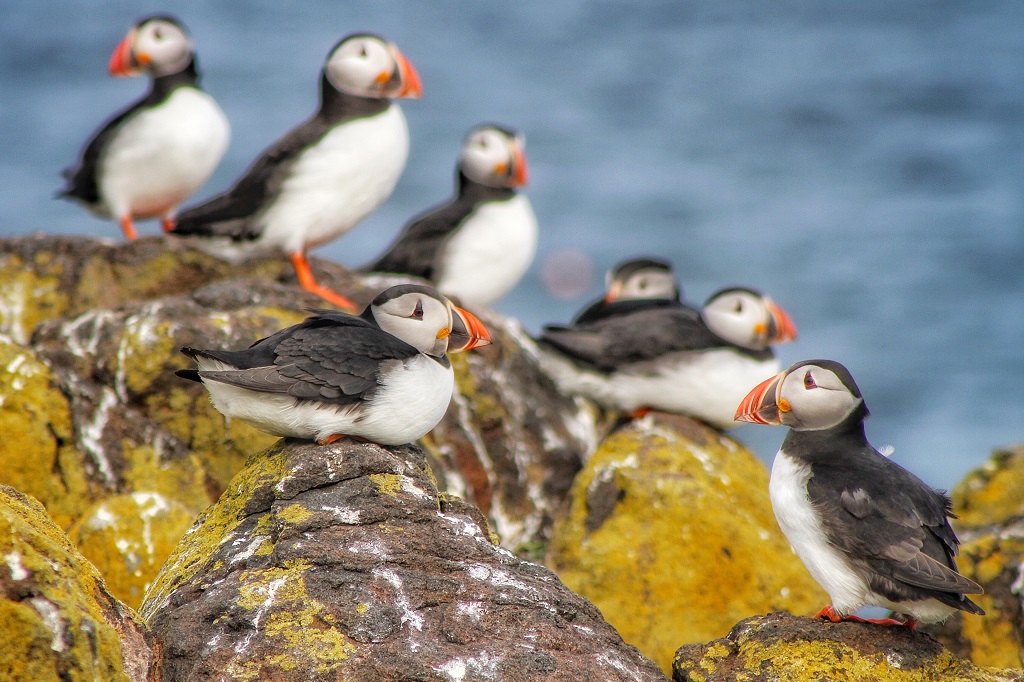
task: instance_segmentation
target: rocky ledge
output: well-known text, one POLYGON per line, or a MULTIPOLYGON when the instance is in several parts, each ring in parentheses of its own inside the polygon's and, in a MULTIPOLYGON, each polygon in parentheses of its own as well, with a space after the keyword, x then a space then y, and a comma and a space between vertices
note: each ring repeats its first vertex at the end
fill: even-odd
POLYGON ((232 481, 218 502, 205 512, 165 564, 141 610, 163 652, 161 672, 164 680, 291 680, 295 679, 422 680, 662 680, 660 669, 625 642, 590 603, 568 590, 549 569, 523 561, 497 545, 478 509, 438 493, 422 452, 414 446, 388 448, 345 441, 329 446, 282 442, 255 456, 232 481))
POLYGON ((804 681, 913 682, 933 682, 939 680, 966 682, 1019 682, 1024 679, 1024 671, 980 668, 966 660, 958 658, 929 635, 903 627, 888 627, 853 622, 833 623, 816 619, 796 617, 783 611, 741 620, 725 637, 706 644, 686 645, 677 651, 673 664, 673 682, 800 682, 804 681))

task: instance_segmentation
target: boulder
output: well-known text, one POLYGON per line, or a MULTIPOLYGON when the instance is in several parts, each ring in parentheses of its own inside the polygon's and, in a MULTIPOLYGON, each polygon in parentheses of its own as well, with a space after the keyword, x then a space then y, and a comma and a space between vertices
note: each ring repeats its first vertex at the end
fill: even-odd
POLYGON ((1024 445, 996 450, 988 462, 968 475, 953 491, 954 510, 959 517, 955 524, 962 543, 958 563, 961 571, 985 589, 985 594, 972 597, 987 611, 983 617, 972 616, 958 612, 941 624, 931 625, 924 628, 953 651, 979 665, 1024 668, 1024 492, 1024 445))
POLYGON ((779 680, 790 682, 810 681, 849 682, 982 682, 1007 682, 1024 680, 1024 671, 981 668, 953 654, 928 635, 905 627, 846 622, 836 624, 823 620, 793 616, 787 613, 777 612, 742 620, 723 638, 704 644, 693 644, 680 647, 673 662, 673 681, 678 682, 775 682, 779 680))
POLYGON ((415 446, 383 447, 344 439, 330 446, 284 441, 252 457, 215 505, 206 510, 169 558, 140 610, 161 647, 162 680, 258 679, 263 680, 453 680, 476 679, 557 680, 664 680, 657 667, 619 637, 590 603, 568 590, 549 569, 524 561, 494 543, 483 517, 475 508, 438 491, 422 450, 415 446))
MULTIPOLYGON (((11 370, 0 379, 0 426, 5 426, 5 456, 0 459, 0 479, 38 498, 107 576, 113 593, 135 607, 165 556, 196 515, 217 498, 248 456, 277 440, 245 424, 226 420, 214 409, 203 386, 174 377, 174 371, 190 364, 177 350, 182 346, 240 348, 306 317, 306 307, 325 307, 324 301, 299 289, 286 259, 265 259, 234 267, 190 247, 185 239, 150 237, 126 244, 78 237, 29 237, 0 241, 0 334, 0 361, 11 370), (146 506, 168 510, 143 521, 146 506)), ((532 344, 516 323, 485 312, 482 316, 495 337, 495 345, 455 357, 458 392, 443 423, 422 441, 442 489, 468 498, 485 511, 507 546, 527 556, 542 557, 553 519, 576 472, 595 443, 595 411, 584 402, 561 396, 540 372, 532 344)), ((319 279, 364 305, 398 278, 352 274, 339 265, 313 260, 319 279)))
POLYGON ((680 644, 705 641, 722 636, 742 617, 777 609, 813 614, 828 599, 791 550, 776 523, 767 494, 768 473, 754 455, 726 435, 690 418, 654 413, 626 425, 603 441, 572 486, 569 515, 555 528, 548 563, 569 587, 594 603, 627 640, 670 672, 673 653, 680 644))
POLYGON ((0 569, 0 679, 12 682, 40 682, 68 680, 129 680, 139 682, 150 679, 154 658, 146 639, 145 628, 132 612, 108 592, 98 572, 77 550, 61 529, 51 520, 40 503, 8 486, 0 484, 0 551, 5 565, 0 569))

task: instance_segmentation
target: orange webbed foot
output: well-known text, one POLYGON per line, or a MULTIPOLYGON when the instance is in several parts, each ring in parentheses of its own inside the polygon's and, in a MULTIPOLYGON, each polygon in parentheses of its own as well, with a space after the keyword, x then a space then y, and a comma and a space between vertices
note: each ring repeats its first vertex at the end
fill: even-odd
POLYGON ((134 226, 132 217, 130 215, 126 215, 120 218, 119 222, 127 241, 133 241, 137 239, 138 235, 134 226))
POLYGON ((358 311, 356 305, 348 298, 316 282, 309 263, 305 255, 301 253, 293 253, 290 257, 300 286, 307 291, 316 295, 345 311, 354 313, 358 311))

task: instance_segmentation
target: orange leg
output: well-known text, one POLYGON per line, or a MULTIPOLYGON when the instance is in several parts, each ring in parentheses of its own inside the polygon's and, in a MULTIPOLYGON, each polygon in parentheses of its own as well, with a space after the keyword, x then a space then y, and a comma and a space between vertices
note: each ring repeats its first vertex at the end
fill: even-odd
POLYGON ((132 241, 136 240, 138 236, 133 224, 133 221, 131 215, 125 215, 120 218, 120 225, 127 240, 132 241))
POLYGON ((317 439, 316 442, 321 445, 327 445, 332 444, 342 439, 347 438, 360 443, 369 443, 373 442, 358 436, 342 434, 332 434, 322 439, 317 439))
POLYGON ((305 254, 297 252, 290 255, 290 259, 296 272, 299 284, 304 289, 321 297, 341 309, 354 313, 357 309, 352 301, 324 286, 317 284, 305 254))
POLYGON ((172 232, 176 224, 176 222, 173 216, 167 215, 162 218, 161 223, 162 227, 165 232, 172 232))
POLYGON ((866 619, 853 615, 844 616, 837 613, 831 605, 822 608, 814 617, 817 618, 823 618, 835 623, 846 621, 853 622, 870 623, 880 625, 891 626, 895 625, 907 627, 917 630, 917 621, 910 619, 906 621, 902 621, 890 618, 882 619, 866 619))

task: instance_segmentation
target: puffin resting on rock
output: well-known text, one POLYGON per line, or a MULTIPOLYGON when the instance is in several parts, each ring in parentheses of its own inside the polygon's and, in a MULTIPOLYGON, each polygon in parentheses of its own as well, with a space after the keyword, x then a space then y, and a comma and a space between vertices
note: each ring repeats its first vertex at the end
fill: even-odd
POLYGON ((454 386, 454 374, 446 353, 467 350, 491 342, 483 323, 428 286, 400 285, 381 292, 359 316, 328 310, 315 310, 307 320, 260 340, 247 349, 236 351, 182 348, 183 353, 197 362, 197 370, 178 370, 178 376, 205 384, 214 405, 226 417, 239 419, 271 435, 314 440, 325 445, 346 436, 386 445, 397 445, 414 441, 426 434, 442 419, 450 402, 454 386))
POLYGON ((952 501, 873 448, 866 438, 863 422, 869 413, 860 391, 848 370, 836 361, 812 360, 797 363, 753 388, 735 412, 738 421, 791 427, 773 463, 769 487, 771 503, 779 524, 798 556, 833 601, 816 615, 833 621, 864 620, 850 614, 864 606, 890 608, 899 617, 868 622, 911 626, 943 620, 957 610, 983 615, 984 611, 966 595, 983 593, 981 587, 958 572, 955 560, 959 543, 949 523, 952 501))

